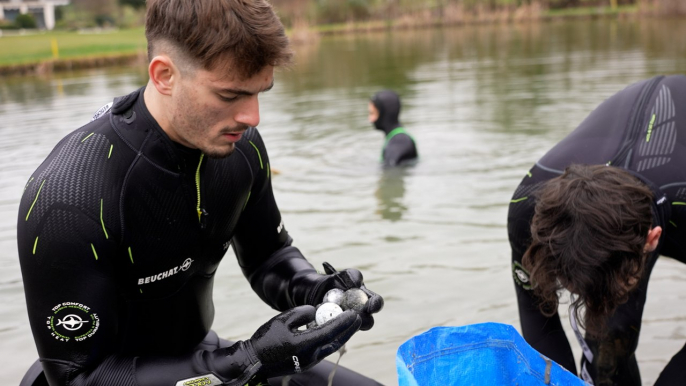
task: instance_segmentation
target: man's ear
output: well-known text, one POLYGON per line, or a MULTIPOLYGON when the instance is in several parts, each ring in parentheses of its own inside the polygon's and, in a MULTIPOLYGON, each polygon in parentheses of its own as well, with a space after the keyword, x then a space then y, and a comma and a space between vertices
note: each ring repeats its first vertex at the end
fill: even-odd
POLYGON ((657 248, 660 237, 662 232, 662 228, 659 226, 657 226, 649 230, 646 243, 644 250, 647 252, 651 252, 655 250, 657 248))
POLYGON ((170 96, 172 92, 173 84, 178 76, 178 70, 169 56, 165 55, 158 55, 151 60, 148 71, 150 80, 160 94, 170 96))

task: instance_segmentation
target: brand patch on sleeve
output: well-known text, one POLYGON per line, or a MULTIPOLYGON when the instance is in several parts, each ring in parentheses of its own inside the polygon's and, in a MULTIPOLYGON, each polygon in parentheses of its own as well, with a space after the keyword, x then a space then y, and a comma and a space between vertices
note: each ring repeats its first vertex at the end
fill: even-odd
POLYGON ((524 289, 529 290, 531 289, 531 285, 529 276, 529 272, 518 262, 514 261, 512 267, 513 273, 513 277, 516 283, 524 289))
POLYGON ((54 339, 64 342, 72 341, 82 341, 91 337, 97 332, 100 322, 98 315, 92 312, 90 307, 80 303, 72 302, 63 302, 52 308, 52 315, 48 316, 46 322, 46 327, 50 332, 54 339))
POLYGON ((110 111, 113 104, 113 102, 111 102, 101 107, 93 116, 91 120, 92 121, 96 120, 110 111))

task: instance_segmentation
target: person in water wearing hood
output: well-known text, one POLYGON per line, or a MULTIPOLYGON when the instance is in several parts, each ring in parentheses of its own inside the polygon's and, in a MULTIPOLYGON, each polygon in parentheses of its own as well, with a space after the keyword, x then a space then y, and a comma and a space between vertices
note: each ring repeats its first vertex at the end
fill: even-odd
MULTIPOLYGON (((102 107, 92 121, 65 136, 28 180, 19 207, 17 242, 29 319, 40 359, 27 374, 21 384, 128 386, 242 385, 266 382, 293 385, 327 385, 333 372, 333 385, 379 385, 373 380, 322 359, 340 349, 358 330, 369 330, 374 325, 374 316, 383 306, 383 298, 365 287, 361 272, 355 269, 336 270, 326 263, 320 274, 296 248, 285 227, 273 194, 270 161, 259 131, 259 94, 273 88, 275 67, 289 65, 292 55, 284 28, 267 0, 147 0, 146 25, 149 61, 147 85, 102 107), (250 336, 234 343, 220 338, 211 329, 214 320, 213 285, 218 267, 230 246, 247 281, 261 300, 277 312, 250 336), (322 325, 300 329, 315 320, 315 308, 330 289, 362 289, 369 299, 358 311, 348 310, 322 325)), ((218 315, 223 325, 245 323, 246 315, 236 306, 230 313, 218 315)))
MULTIPOLYGON (((603 102, 569 135, 549 151, 530 169, 513 195, 508 212, 508 233, 512 251, 512 266, 523 336, 535 349, 572 372, 576 372, 575 361, 558 313, 560 290, 567 289, 571 295, 570 324, 582 349, 580 376, 594 385, 638 386, 642 384, 635 352, 638 342, 650 274, 660 253, 686 263, 686 109, 686 76, 657 76, 631 85, 603 102), (585 338, 578 328, 585 327, 585 338)), ((655 385, 683 385, 686 379, 686 345, 676 354, 662 371, 655 385)))
POLYGON ((400 99, 396 92, 385 90, 377 93, 372 97, 368 104, 368 116, 369 122, 373 124, 376 129, 385 133, 385 141, 383 146, 381 159, 385 166, 397 166, 403 163, 417 159, 418 155, 416 145, 414 140, 401 125, 399 121, 399 117, 401 106, 400 99))

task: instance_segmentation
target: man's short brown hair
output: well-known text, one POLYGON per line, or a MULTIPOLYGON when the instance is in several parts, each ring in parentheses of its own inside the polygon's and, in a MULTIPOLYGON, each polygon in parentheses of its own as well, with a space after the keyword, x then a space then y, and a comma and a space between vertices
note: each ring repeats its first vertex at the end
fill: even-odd
POLYGON ((598 336, 603 334, 605 321, 616 310, 617 306, 627 301, 630 291, 638 284, 644 273, 647 254, 644 250, 653 220, 653 194, 649 187, 630 173, 619 168, 601 165, 572 165, 567 168, 561 176, 550 180, 536 193, 537 201, 531 225, 532 243, 523 257, 523 265, 529 271, 533 290, 541 301, 540 310, 549 317, 557 311, 559 291, 565 288, 578 295, 575 304, 577 310, 585 306, 585 318, 576 318, 586 327, 587 333, 598 336))
POLYGON ((160 49, 171 50, 180 58, 189 61, 191 65, 200 67, 206 70, 222 69, 230 70, 243 79, 251 77, 268 65, 277 67, 290 64, 293 56, 282 24, 269 3, 265 0, 147 0, 146 35, 148 43, 148 55, 151 60, 160 49))

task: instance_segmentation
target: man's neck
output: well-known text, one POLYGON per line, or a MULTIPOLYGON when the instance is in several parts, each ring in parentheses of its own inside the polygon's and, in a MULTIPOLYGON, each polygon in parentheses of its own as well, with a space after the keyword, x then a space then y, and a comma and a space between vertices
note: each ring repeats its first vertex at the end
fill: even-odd
POLYGON ((163 96, 159 94, 152 83, 153 82, 148 82, 145 90, 143 95, 145 104, 148 110, 152 116, 159 125, 167 135, 170 135, 170 125, 169 121, 164 113, 163 96))

